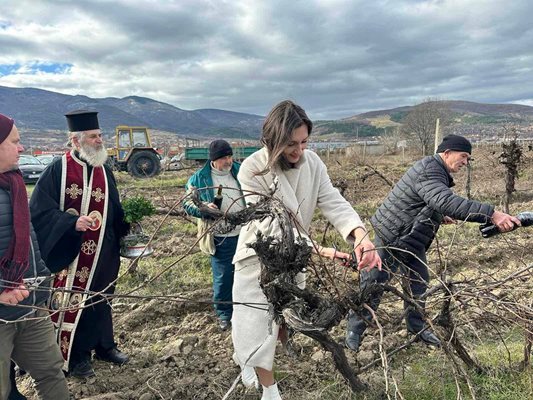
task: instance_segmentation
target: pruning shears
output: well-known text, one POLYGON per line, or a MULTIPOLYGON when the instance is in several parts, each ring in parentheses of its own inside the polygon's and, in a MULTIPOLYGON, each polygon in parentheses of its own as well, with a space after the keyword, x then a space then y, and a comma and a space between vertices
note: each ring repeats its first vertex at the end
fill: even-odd
MULTIPOLYGON (((339 258, 342 262, 343 266, 348 267, 356 271, 358 271, 358 265, 357 258, 355 252, 355 250, 352 250, 350 259, 348 259, 344 257, 339 257, 339 258)), ((333 244, 333 247, 336 253, 337 249, 337 248, 335 244, 333 244)))
POLYGON ((38 277, 27 278, 23 279, 23 284, 29 289, 34 289, 38 287, 44 282, 50 282, 53 278, 53 276, 36 276, 38 277))

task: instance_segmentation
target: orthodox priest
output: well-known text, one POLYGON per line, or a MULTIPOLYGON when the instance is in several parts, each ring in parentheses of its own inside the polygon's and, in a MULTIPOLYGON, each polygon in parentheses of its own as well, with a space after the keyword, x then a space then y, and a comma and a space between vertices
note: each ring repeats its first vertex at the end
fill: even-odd
POLYGON ((55 289, 51 298, 52 317, 57 329, 58 341, 68 370, 71 376, 86 378, 94 375, 90 356, 94 349, 96 358, 118 364, 125 364, 130 358, 118 350, 114 340, 111 307, 108 301, 94 292, 113 294, 120 264, 120 238, 127 233, 130 226, 123 221, 124 216, 115 179, 111 170, 105 164, 108 155, 103 142, 96 111, 77 110, 66 114, 69 131, 69 143, 71 150, 55 161, 45 170, 35 187, 30 202, 31 216, 45 262, 51 271, 57 273, 54 282, 55 289))

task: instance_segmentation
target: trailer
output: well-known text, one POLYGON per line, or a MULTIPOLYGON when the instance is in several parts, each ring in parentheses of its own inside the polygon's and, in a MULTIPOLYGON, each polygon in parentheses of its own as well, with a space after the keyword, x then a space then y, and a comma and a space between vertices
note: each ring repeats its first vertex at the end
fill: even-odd
MULTIPOLYGON (((195 161, 199 163, 206 162, 209 158, 209 147, 186 147, 184 153, 184 159, 188 161, 195 161)), ((246 158, 261 148, 262 147, 256 146, 238 146, 232 147, 233 153, 233 158, 236 160, 242 160, 246 158)))

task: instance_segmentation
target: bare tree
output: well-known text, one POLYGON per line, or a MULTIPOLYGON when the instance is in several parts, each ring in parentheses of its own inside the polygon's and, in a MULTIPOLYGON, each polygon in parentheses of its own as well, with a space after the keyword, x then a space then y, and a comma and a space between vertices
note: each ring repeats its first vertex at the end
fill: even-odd
POLYGON ((434 138, 436 121, 439 117, 441 127, 443 127, 451 121, 451 112, 444 102, 433 99, 427 99, 422 103, 414 107, 405 118, 403 122, 403 129, 405 133, 414 138, 417 143, 421 146, 423 155, 427 155, 431 154, 434 147, 434 138))
POLYGON ((401 130, 396 126, 388 126, 384 128, 385 132, 379 139, 381 143, 384 147, 384 154, 396 154, 398 150, 398 144, 403 138, 401 130))
POLYGON ((504 211, 509 214, 509 205, 511 201, 512 195, 515 190, 515 182, 518 177, 520 164, 522 160, 523 152, 522 148, 517 140, 518 136, 517 129, 513 127, 504 135, 510 139, 502 141, 502 152, 499 157, 499 162, 504 165, 506 169, 505 182, 506 191, 504 197, 504 211))

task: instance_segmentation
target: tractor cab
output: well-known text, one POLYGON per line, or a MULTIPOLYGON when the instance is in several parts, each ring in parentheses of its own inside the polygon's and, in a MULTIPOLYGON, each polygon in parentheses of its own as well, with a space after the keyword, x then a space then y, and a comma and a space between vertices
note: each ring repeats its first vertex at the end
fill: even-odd
POLYGON ((118 126, 116 129, 116 147, 118 151, 117 158, 118 161, 126 161, 131 155, 134 149, 145 148, 152 148, 152 147, 147 127, 138 127, 118 126))
POLYGON ((120 125, 115 128, 115 147, 108 150, 108 154, 113 163, 115 168, 122 171, 128 171, 132 176, 140 178, 151 177, 157 175, 160 171, 161 166, 159 156, 156 151, 152 146, 150 135, 147 127, 137 127, 120 125))

